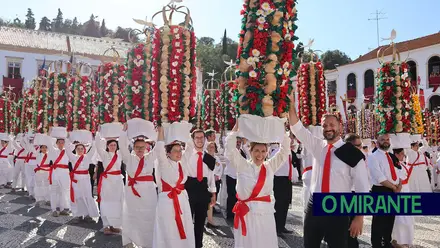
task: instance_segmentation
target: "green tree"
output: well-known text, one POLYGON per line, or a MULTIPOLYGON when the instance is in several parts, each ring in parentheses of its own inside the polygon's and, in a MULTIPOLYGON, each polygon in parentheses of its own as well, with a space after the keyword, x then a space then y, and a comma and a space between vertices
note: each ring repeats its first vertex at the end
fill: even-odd
POLYGON ((41 20, 39 24, 39 30, 44 31, 51 31, 51 23, 49 19, 45 16, 41 19, 41 20))
POLYGON ((107 28, 105 24, 105 19, 103 19, 102 22, 100 29, 100 35, 103 37, 107 36, 109 34, 109 30, 107 28))
POLYGON ((351 58, 343 52, 339 50, 330 50, 326 52, 321 56, 321 60, 325 69, 327 70, 336 69, 336 66, 341 66, 349 63, 352 62, 351 58))
POLYGON ((63 32, 63 14, 60 9, 59 7, 58 9, 58 13, 56 18, 55 19, 54 18, 52 24, 53 26, 52 29, 53 27, 52 31, 57 32, 63 32))
POLYGON ((11 24, 9 24, 9 26, 19 28, 23 28, 25 27, 24 22, 23 24, 19 18, 15 18, 11 24))
POLYGON ((126 42, 138 42, 140 37, 134 36, 130 38, 134 40, 129 41, 129 35, 132 30, 131 28, 123 28, 119 26, 118 26, 115 32, 112 37, 118 39, 122 39, 126 42))
POLYGON ((94 20, 98 17, 96 15, 96 17, 92 14, 89 20, 85 23, 84 24, 84 30, 83 35, 93 37, 101 37, 100 35, 99 24, 94 20))
POLYGON ((74 34, 73 33, 72 27, 73 23, 71 19, 65 19, 63 24, 62 27, 62 33, 74 34))
POLYGON ((30 8, 28 8, 26 16, 25 24, 25 28, 28 29, 32 29, 33 31, 36 27, 36 23, 33 12, 32 11, 30 8))
POLYGON ((80 34, 80 27, 79 27, 80 25, 77 19, 77 18, 76 16, 73 20, 70 30, 72 31, 69 33, 73 34, 77 34, 76 35, 80 34))

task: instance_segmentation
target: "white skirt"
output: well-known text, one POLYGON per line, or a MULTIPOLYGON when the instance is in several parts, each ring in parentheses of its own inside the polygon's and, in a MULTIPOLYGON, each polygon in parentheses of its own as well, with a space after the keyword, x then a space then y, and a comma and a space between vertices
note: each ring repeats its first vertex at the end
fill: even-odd
POLYGON ((159 193, 158 202, 157 204, 155 221, 153 243, 153 248, 191 248, 195 247, 194 227, 187 193, 185 189, 178 196, 180 207, 182 211, 181 217, 184 229, 186 235, 186 239, 181 239, 175 219, 175 211, 172 199, 168 198, 168 192, 163 192, 159 193))
POLYGON ((250 211, 246 214, 244 218, 246 225, 247 232, 246 236, 242 236, 242 222, 240 222, 238 229, 234 229, 234 234, 235 248, 274 248, 278 247, 278 240, 276 231, 276 227, 274 215, 274 209, 272 203, 259 202, 252 203, 247 203, 250 209, 250 211), (258 207, 259 210, 256 214, 253 210, 252 204, 258 207), (264 207, 268 211, 261 211, 264 207))
POLYGON ((134 187, 141 197, 134 195, 131 187, 125 186, 125 194, 123 208, 122 228, 123 246, 131 242, 132 242, 138 246, 145 247, 152 247, 157 200, 156 185, 152 182, 137 182, 134 187))
POLYGON ((49 172, 47 171, 40 170, 35 173, 35 185, 34 190, 36 201, 50 201, 50 197, 49 180, 49 172))
POLYGON ((12 168, 10 164, 2 162, 1 164, 0 162, 0 185, 4 185, 5 184, 10 180, 11 176, 11 172, 12 168))
POLYGON ((100 209, 102 218, 105 218, 107 223, 103 223, 111 226, 118 228, 122 226, 122 208, 124 197, 124 187, 123 182, 122 175, 108 175, 107 178, 103 178, 102 184, 101 195, 100 209))
POLYGON ((221 188, 219 194, 219 196, 217 196, 217 202, 219 202, 220 206, 221 207, 225 209, 227 208, 227 199, 228 195, 227 190, 226 176, 224 173, 221 179, 222 181, 222 183, 221 188))
POLYGON ((85 216, 89 216, 93 218, 95 217, 99 217, 99 213, 97 205, 92 195, 90 180, 90 174, 84 175, 80 175, 76 174, 75 177, 78 183, 73 183, 72 186, 74 193, 75 202, 71 202, 71 206, 72 214, 75 217, 85 216))

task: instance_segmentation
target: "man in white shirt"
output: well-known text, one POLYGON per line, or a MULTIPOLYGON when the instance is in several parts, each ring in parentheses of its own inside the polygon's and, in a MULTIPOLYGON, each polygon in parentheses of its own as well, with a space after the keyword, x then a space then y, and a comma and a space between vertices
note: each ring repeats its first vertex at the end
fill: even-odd
MULTIPOLYGON (((363 154, 352 145, 348 143, 345 145, 341 138, 341 134, 342 126, 338 117, 334 115, 325 115, 322 119, 323 135, 325 140, 316 137, 302 125, 296 113, 293 94, 289 96, 291 100, 289 113, 292 132, 307 150, 311 152, 316 161, 313 165, 313 173, 311 189, 311 193, 325 193, 338 192, 347 193, 352 192, 352 186, 353 184, 357 193, 368 192, 369 188, 368 179, 364 176, 367 172, 363 154)), ((349 227, 349 216, 314 216, 313 211, 313 198, 311 198, 306 210, 304 224, 304 248, 319 248, 324 237, 330 248, 347 248, 347 230, 349 229, 352 237, 361 235, 363 226, 363 216, 356 216, 349 227)))
MULTIPOLYGON (((378 137, 377 142, 378 150, 369 156, 367 161, 373 186, 371 191, 379 193, 384 192, 400 192, 402 187, 400 176, 400 165, 398 165, 398 161, 393 160, 394 156, 387 152, 390 147, 390 139, 389 134, 383 134, 378 137)), ((393 215, 386 215, 384 216, 373 216, 371 232, 371 242, 373 248, 391 248, 392 234, 395 216, 393 215)))
POLYGON ((207 155, 204 156, 205 134, 203 130, 195 129, 191 135, 192 140, 188 141, 185 152, 185 157, 188 153, 188 164, 184 167, 188 168, 188 176, 185 187, 189 197, 189 201, 194 221, 194 231, 196 244, 195 248, 199 248, 203 247, 203 235, 209 204, 215 205, 216 201, 216 192, 215 177, 213 171, 215 167, 215 158, 214 158, 208 154, 213 160, 212 164, 206 160, 207 155), (190 148, 188 150, 188 144, 190 148))

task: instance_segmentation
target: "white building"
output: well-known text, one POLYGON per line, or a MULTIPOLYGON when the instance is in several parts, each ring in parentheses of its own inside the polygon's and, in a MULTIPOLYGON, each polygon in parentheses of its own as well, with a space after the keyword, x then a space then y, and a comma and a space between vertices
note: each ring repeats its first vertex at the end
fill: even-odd
POLYGON ((114 47, 120 56, 121 62, 125 62, 126 53, 133 45, 129 43, 113 39, 88 37, 84 36, 40 31, 6 27, 0 27, 0 86, 6 87, 10 85, 15 87, 14 91, 19 92, 26 83, 33 80, 38 74, 38 73, 45 59, 46 69, 53 71, 60 71, 61 63, 60 61, 64 61, 62 71, 66 72, 67 68, 67 62, 72 58, 74 59, 73 64, 80 62, 87 63, 91 66, 82 66, 80 75, 91 75, 95 71, 102 62, 112 61, 113 55, 109 52, 103 55, 109 48, 114 47))
MULTIPOLYGON (((347 107, 359 109, 364 101, 373 101, 376 84, 375 77, 380 66, 379 62, 377 58, 378 50, 386 46, 382 46, 366 54, 361 56, 349 64, 339 66, 334 70, 329 70, 325 72, 329 94, 328 95, 330 104, 335 101, 340 113, 344 114, 341 97, 345 99, 345 94, 351 103, 347 103, 347 107)), ((396 43, 396 47, 401 56, 401 60, 406 60, 410 67, 411 77, 413 85, 418 85, 424 95, 424 106, 432 111, 440 108, 440 89, 436 89, 440 84, 440 33, 434 34, 407 41, 396 43)), ((390 61, 392 51, 388 48, 384 61, 390 61)))

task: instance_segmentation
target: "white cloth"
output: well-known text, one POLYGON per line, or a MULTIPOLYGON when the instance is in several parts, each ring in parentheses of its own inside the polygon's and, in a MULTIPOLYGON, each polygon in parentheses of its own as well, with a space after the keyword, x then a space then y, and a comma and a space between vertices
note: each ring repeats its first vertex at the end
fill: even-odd
MULTIPOLYGON (((70 209, 70 180, 69 169, 59 168, 52 171, 52 184, 50 185, 51 197, 51 208, 53 212, 58 209, 62 210, 66 209, 70 209)), ((50 159, 53 163, 53 167, 55 162, 61 153, 61 150, 52 146, 49 146, 49 155, 50 159)), ((68 165, 69 159, 66 151, 63 156, 58 163, 60 165, 68 165)))
MULTIPOLYGON (((194 142, 191 138, 186 144, 185 151, 183 152, 182 159, 182 163, 188 163, 188 176, 193 178, 197 178, 197 164, 199 156, 197 153, 197 151, 194 146, 194 142)), ((215 179, 213 171, 203 162, 203 177, 207 178, 208 187, 208 191, 212 193, 216 193, 215 179)))
POLYGON ((386 155, 386 152, 380 149, 377 149, 377 151, 369 156, 368 159, 367 164, 368 162, 368 168, 370 172, 371 180, 372 185, 381 186, 382 186, 381 182, 388 181, 395 185, 399 184, 400 179, 398 175, 399 171, 393 164, 393 166, 396 172, 396 176, 397 176, 395 180, 392 179, 392 176, 388 159, 386 155))
POLYGON ((214 176, 215 176, 219 178, 221 178, 223 174, 223 165, 222 165, 218 156, 214 156, 216 160, 216 164, 214 170, 213 169, 214 176))
MULTIPOLYGON (((24 167, 25 167, 26 187, 28 192, 30 196, 35 196, 35 174, 34 170, 37 166, 37 164, 36 159, 28 159, 30 160, 26 160, 24 167)), ((25 152, 24 153, 27 158, 36 157, 38 150, 34 146, 30 145, 26 142, 23 139, 23 147, 25 148, 25 152)))
POLYGON ((434 164, 433 173, 433 179, 432 179, 434 184, 437 184, 436 189, 439 189, 440 187, 440 161, 438 161, 434 164))
POLYGON ((427 166, 426 161, 429 163, 429 159, 427 157, 425 161, 425 155, 419 151, 415 151, 409 148, 406 152, 408 165, 415 164, 409 179, 408 184, 410 191, 415 193, 428 192, 432 192, 432 189, 427 172, 429 168, 429 164, 427 166))
MULTIPOLYGON (((43 201, 50 201, 49 176, 49 171, 41 170, 40 170, 35 173, 35 185, 34 189, 36 202, 43 201)), ((41 153, 38 153, 36 159, 38 166, 48 166, 50 161, 47 156, 45 162, 44 160, 44 165, 42 165, 43 159, 45 154, 41 153)), ((34 154, 36 154, 36 150, 34 154)))
MULTIPOLYGON (((145 247, 152 247, 153 239, 155 215, 156 212, 157 200, 156 186, 154 181, 136 181, 133 188, 139 193, 140 197, 136 196, 133 192, 132 187, 128 186, 129 182, 128 177, 134 178, 140 161, 140 159, 134 152, 130 153, 128 149, 128 140, 127 135, 125 132, 119 137, 120 151, 123 161, 126 165, 127 180, 125 190, 122 214, 122 233, 123 245, 126 245, 132 242, 138 246, 145 247)), ((141 173, 137 176, 152 176, 153 171, 156 158, 156 147, 149 153, 143 156, 144 164, 141 173)))
POLYGON ((14 141, 15 155, 17 158, 14 163, 13 178, 12 188, 24 188, 26 180, 25 175, 25 166, 24 168, 25 163, 25 159, 22 158, 26 155, 25 149, 20 146, 14 141))
MULTIPOLYGON (((188 196, 186 190, 181 191, 178 195, 178 200, 182 213, 180 216, 182 220, 184 230, 186 235, 186 239, 181 239, 177 226, 175 218, 175 211, 172 199, 168 196, 169 192, 162 192, 162 186, 161 179, 172 187, 176 187, 176 184, 179 178, 179 167, 177 163, 167 158, 163 141, 158 141, 156 145, 156 150, 158 162, 155 175, 159 193, 156 211, 153 244, 153 248, 184 248, 195 247, 194 227, 192 217, 188 196)), ((186 182, 190 165, 186 163, 181 163, 183 174, 182 185, 186 182)))
POLYGON ((313 164, 315 160, 312 154, 305 149, 303 149, 302 152, 302 157, 301 161, 302 165, 302 172, 303 170, 302 177, 303 184, 302 193, 302 197, 304 210, 306 209, 311 193, 310 188, 311 186, 312 170, 309 170, 305 171, 305 169, 311 167, 313 168, 313 164))
MULTIPOLYGON (((11 174, 12 165, 10 163, 9 158, 8 158, 13 149, 11 142, 9 142, 5 149, 0 154, 1 158, 0 156, 0 185, 4 185, 10 180, 11 174), (2 157, 5 156, 5 158, 2 157)), ((1 147, 0 150, 1 150, 5 147, 1 147)))
MULTIPOLYGON (((405 245, 412 245, 414 240, 414 227, 415 221, 413 216, 396 216, 395 219, 392 234, 392 239, 397 241, 398 244, 405 245)), ((401 163, 402 168, 401 177, 402 181, 406 179, 408 175, 407 170, 409 170, 409 167, 401 163)), ((410 192, 409 185, 402 183, 402 193, 406 193, 410 192)))
MULTIPOLYGON (((330 188, 330 192, 351 192, 353 183, 355 185, 355 189, 357 193, 369 192, 370 189, 368 179, 365 175, 367 175, 367 169, 364 160, 359 161, 357 165, 353 168, 340 160, 334 153, 336 149, 342 146, 344 143, 341 139, 333 144, 331 156, 330 188)), ((291 131, 295 136, 304 146, 304 148, 308 150, 317 161, 311 165, 313 165, 311 185, 310 193, 321 192, 323 169, 328 148, 328 144, 323 140, 314 136, 303 126, 301 122, 299 122, 292 126, 291 127, 291 131)))
MULTIPOLYGON (((96 202, 93 197, 91 189, 90 178, 90 174, 89 173, 85 174, 74 174, 74 178, 77 182, 72 182, 72 186, 74 194, 74 202, 71 201, 72 216, 76 217, 87 216, 94 218, 95 217, 99 217, 99 213, 98 208, 96 202)), ((96 146, 94 143, 88 153, 84 155, 83 159, 75 171, 88 171, 91 161, 93 157, 96 152, 96 146)), ((72 153, 74 146, 70 146, 66 151, 67 154, 72 165, 72 170, 74 169, 76 164, 81 157, 72 153)))
MULTIPOLYGON (((250 247, 255 248, 278 247, 278 241, 276 231, 274 215, 274 200, 271 196, 271 202, 250 201, 246 203, 250 210, 244 217, 247 229, 247 236, 242 236, 242 227, 243 223, 240 224, 238 229, 234 229, 235 248, 246 248, 250 247)), ((261 166, 256 166, 252 161, 244 159, 236 147, 236 133, 232 131, 226 139, 225 154, 227 158, 231 161, 231 165, 235 166, 237 170, 237 181, 236 190, 239 199, 244 200, 249 198, 257 182, 261 168, 261 166)), ((265 183, 257 197, 272 195, 274 174, 283 164, 288 158, 290 151, 290 139, 288 135, 285 135, 280 151, 272 158, 262 164, 267 169, 265 183)))
MULTIPOLYGON (((100 205, 101 217, 105 217, 106 221, 103 220, 104 227, 108 226, 112 226, 118 228, 122 226, 122 208, 124 197, 124 192, 123 179, 122 175, 107 175, 107 178, 101 177, 102 179, 101 200, 100 205)), ((102 139, 99 133, 97 133, 95 142, 97 150, 99 156, 102 160, 104 171, 106 170, 110 163, 114 155, 114 153, 106 151, 106 141, 102 139)), ((120 171, 122 163, 122 157, 119 151, 117 151, 117 159, 114 165, 110 171, 120 171)))

